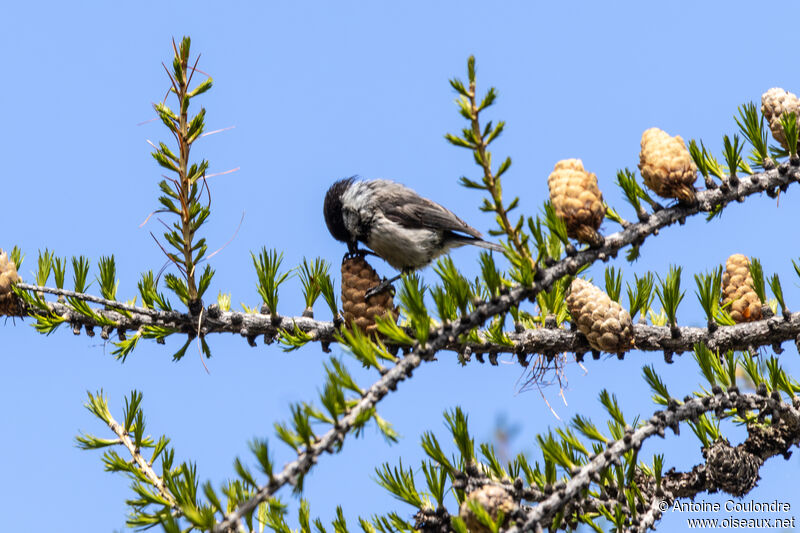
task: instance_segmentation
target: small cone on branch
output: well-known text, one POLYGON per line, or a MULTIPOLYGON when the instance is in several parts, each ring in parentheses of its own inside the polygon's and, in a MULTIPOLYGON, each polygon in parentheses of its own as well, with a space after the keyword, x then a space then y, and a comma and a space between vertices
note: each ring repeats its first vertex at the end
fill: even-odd
POLYGON ((762 459, 747 450, 742 444, 732 448, 726 438, 721 438, 702 451, 703 455, 706 459, 706 465, 705 474, 708 480, 723 491, 737 497, 742 497, 755 487, 760 478, 759 469, 763 463, 762 459))
POLYGON ((365 301, 365 292, 382 282, 377 273, 367 262, 362 255, 344 258, 341 268, 342 278, 342 289, 341 293, 344 323, 348 326, 354 323, 363 331, 367 333, 372 333, 376 331, 375 317, 384 315, 388 313, 395 318, 397 317, 391 292, 387 290, 374 295, 365 301))
POLYGON ((459 515, 465 523, 469 531, 473 533, 490 533, 490 529, 480 522, 469 506, 469 501, 474 501, 480 504, 489 514, 492 520, 497 520, 499 511, 503 511, 506 523, 508 515, 516 508, 513 499, 506 491, 499 487, 492 485, 484 485, 484 486, 469 493, 459 508, 459 515))
POLYGON ((741 254, 733 254, 727 259, 725 271, 722 278, 723 304, 726 308, 736 323, 761 320, 761 302, 754 289, 753 281, 750 271, 748 258, 741 254))
POLYGON ((7 254, 0 249, 0 316, 4 315, 9 316, 22 316, 22 311, 21 304, 17 295, 12 292, 12 284, 22 280, 17 272, 14 262, 9 259, 7 254))
POLYGON ((673 137, 658 128, 650 128, 642 134, 639 169, 646 185, 658 195, 665 198, 676 198, 682 203, 691 205, 696 202, 695 190, 693 185, 697 176, 697 168, 681 137, 677 136, 673 137))
POLYGON ((580 159, 568 159, 557 162, 553 171, 548 178, 548 183, 551 203, 557 216, 565 222, 568 236, 582 242, 597 246, 602 245, 602 236, 597 232, 605 216, 605 208, 602 195, 598 187, 596 175, 585 170, 580 159))
POLYGON ((586 337, 592 349, 614 353, 621 353, 633 348, 633 327, 630 315, 621 305, 614 301, 601 289, 582 279, 576 278, 571 285, 566 300, 567 307, 579 330, 586 337))
POLYGON ((762 103, 761 110, 767 120, 774 139, 785 149, 789 150, 781 123, 781 116, 785 113, 793 113, 800 118, 800 99, 796 95, 781 88, 772 88, 762 95, 761 100, 762 103))

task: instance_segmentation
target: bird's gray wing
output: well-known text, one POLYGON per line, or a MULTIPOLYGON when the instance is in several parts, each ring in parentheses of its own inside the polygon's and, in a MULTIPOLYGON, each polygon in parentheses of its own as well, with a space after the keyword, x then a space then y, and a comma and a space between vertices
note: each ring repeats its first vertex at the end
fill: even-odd
POLYGON ((464 233, 478 239, 482 238, 481 233, 467 224, 453 213, 439 204, 421 196, 412 190, 399 184, 392 183, 393 187, 386 187, 379 203, 386 217, 392 221, 408 228, 426 228, 435 230, 459 232, 464 233))

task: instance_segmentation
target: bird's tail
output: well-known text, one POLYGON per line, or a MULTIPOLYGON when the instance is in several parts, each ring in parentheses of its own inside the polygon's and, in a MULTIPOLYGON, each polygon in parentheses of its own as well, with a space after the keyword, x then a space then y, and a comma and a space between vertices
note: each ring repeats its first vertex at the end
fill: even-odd
POLYGON ((485 241, 481 239, 471 239, 467 241, 467 243, 484 248, 489 250, 496 251, 501 253, 505 251, 504 247, 501 245, 496 243, 485 241))

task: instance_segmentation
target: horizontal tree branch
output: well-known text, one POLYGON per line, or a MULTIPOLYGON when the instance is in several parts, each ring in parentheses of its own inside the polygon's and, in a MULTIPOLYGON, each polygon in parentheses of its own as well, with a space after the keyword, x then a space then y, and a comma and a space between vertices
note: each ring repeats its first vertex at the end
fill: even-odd
MULTIPOLYGON (((800 330, 800 313, 788 313, 784 316, 771 316, 757 321, 728 326, 719 326, 715 328, 699 327, 681 327, 657 326, 641 324, 633 324, 634 340, 634 350, 643 351, 662 351, 668 356, 692 351, 694 345, 702 343, 714 350, 746 350, 764 346, 773 346, 780 353, 780 344, 786 341, 797 341, 800 330)), ((564 352, 577 353, 579 361, 583 354, 592 350, 584 336, 578 332, 561 329, 552 329, 538 328, 507 336, 515 343, 512 348, 489 344, 469 346, 475 352, 494 352, 537 353, 548 354, 564 352)))
MULTIPOLYGON (((292 332, 297 328, 310 336, 313 342, 333 343, 338 329, 333 322, 316 320, 305 317, 276 317, 272 315, 240 312, 206 312, 201 318, 174 311, 162 311, 131 306, 81 293, 20 283, 18 288, 35 292, 50 292, 109 306, 114 303, 117 308, 130 314, 129 316, 114 310, 96 308, 95 313, 116 324, 114 329, 124 332, 137 330, 143 326, 169 327, 186 334, 235 333, 253 340, 262 335, 269 344, 278 338, 281 330, 292 332)), ((635 350, 665 352, 669 360, 671 355, 691 351, 694 345, 702 342, 712 350, 744 350, 773 345, 779 353, 781 342, 796 341, 800 335, 800 312, 778 316, 770 316, 757 321, 713 328, 656 326, 641 324, 633 325, 635 350)), ((582 333, 565 329, 544 327, 505 333, 512 344, 460 342, 455 338, 442 346, 441 350, 475 354, 496 354, 511 353, 521 355, 538 354, 575 353, 580 361, 584 353, 593 351, 582 333)), ((51 313, 60 317, 67 323, 84 327, 105 327, 92 317, 82 314, 61 302, 46 302, 51 313)), ((41 310, 32 309, 31 315, 41 314, 41 310)), ((413 331, 407 328, 407 333, 413 336, 413 331)), ((479 337, 486 339, 484 334, 479 332, 479 337)))

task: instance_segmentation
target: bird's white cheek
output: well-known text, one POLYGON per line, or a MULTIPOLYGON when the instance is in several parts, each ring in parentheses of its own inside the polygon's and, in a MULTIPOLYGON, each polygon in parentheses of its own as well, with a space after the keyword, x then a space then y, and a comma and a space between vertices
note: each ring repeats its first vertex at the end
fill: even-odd
POLYGON ((371 224, 376 211, 372 195, 370 190, 366 183, 360 182, 356 182, 342 195, 343 217, 344 223, 349 232, 356 238, 362 239, 366 238, 365 231, 371 224))
POLYGON ((349 209, 343 209, 342 216, 345 227, 350 234, 358 238, 357 231, 359 225, 357 213, 349 209))

